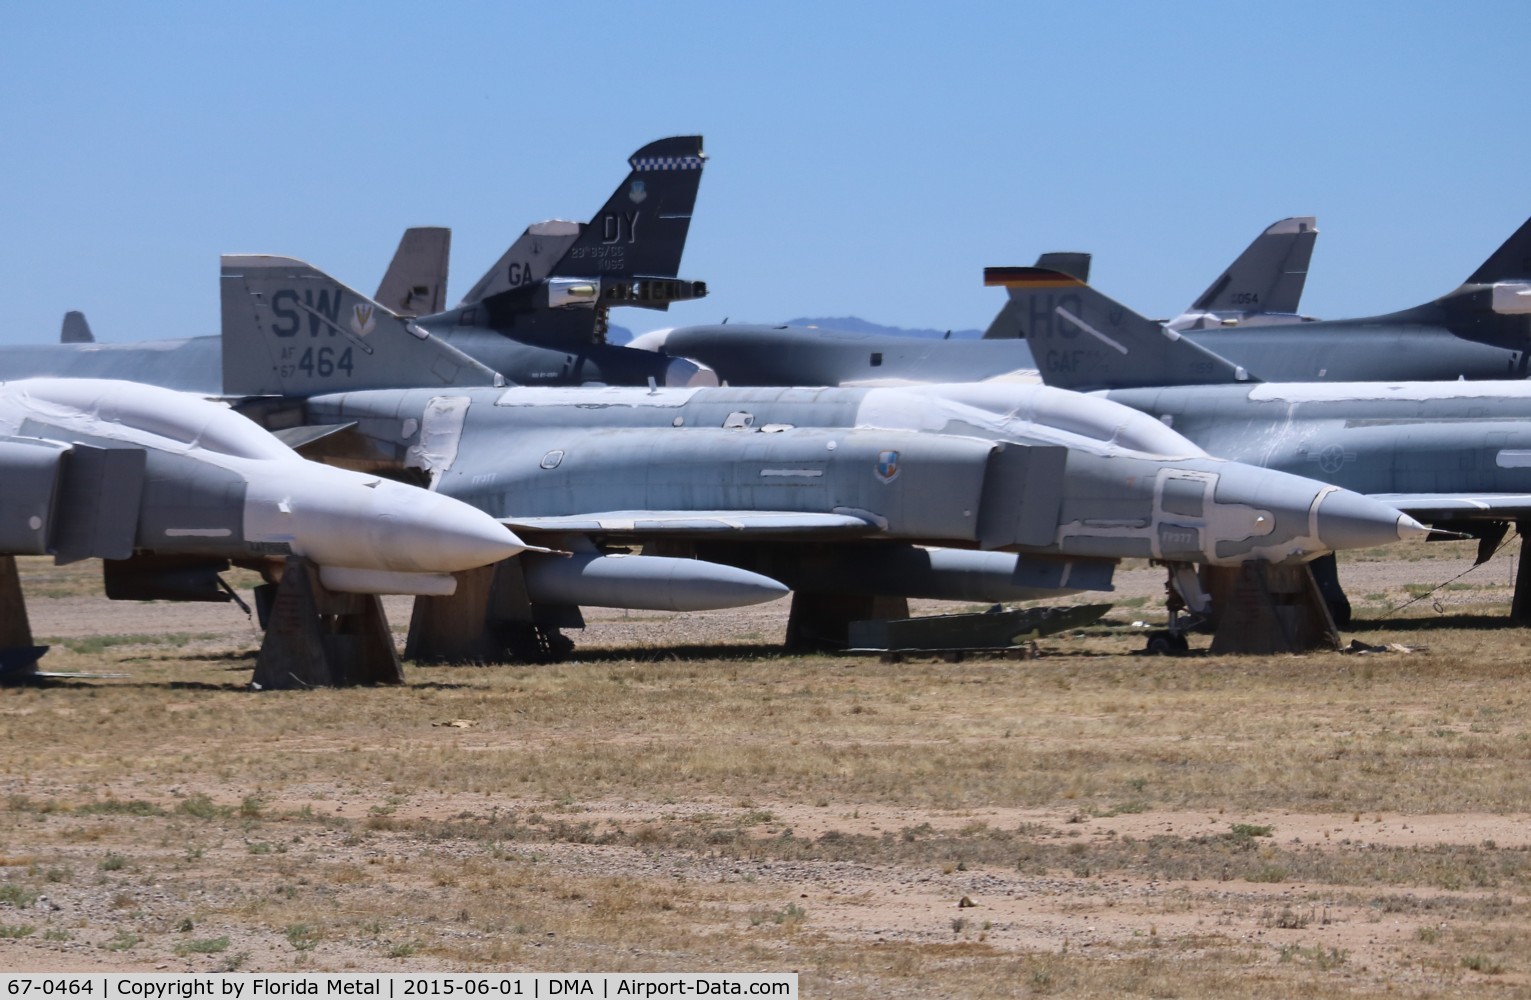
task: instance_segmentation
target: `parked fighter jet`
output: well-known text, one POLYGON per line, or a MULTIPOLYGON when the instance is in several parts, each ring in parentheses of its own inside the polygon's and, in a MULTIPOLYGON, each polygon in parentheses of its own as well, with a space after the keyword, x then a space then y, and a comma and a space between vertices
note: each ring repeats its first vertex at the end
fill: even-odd
MULTIPOLYGON (((1456 290, 1432 302, 1391 314, 1360 319, 1319 321, 1242 330, 1210 329, 1185 331, 1190 340, 1262 379, 1290 381, 1369 381, 1524 378, 1527 373, 1527 351, 1531 346, 1531 223, 1529 219, 1456 290)), ((992 280, 1012 285, 1012 305, 1025 312, 1031 333, 1056 337, 1057 349, 1068 353, 1048 366, 1074 365, 1082 376, 1119 351, 1109 342, 1082 330, 1067 317, 1078 313, 1076 278, 1049 276, 1031 269, 991 269, 992 280)), ((1161 384, 1157 375, 1148 368, 1138 374, 1142 384, 1161 384)), ((1111 324, 1095 327, 1109 338, 1111 324)))
MULTIPOLYGON (((315 574, 314 586, 336 595, 451 594, 457 583, 452 573, 511 557, 526 548, 511 532, 466 504, 391 480, 307 462, 259 427, 218 404, 162 388, 105 380, 30 379, 0 384, 0 579, 0 680, 28 674, 43 649, 32 645, 12 556, 51 554, 61 563, 100 556, 110 599, 232 600, 234 596, 218 575, 233 563, 261 571, 290 589, 293 571, 315 574)), ((357 606, 373 615, 385 659, 398 663, 375 600, 357 606)), ((311 617, 353 611, 310 604, 311 617)))
POLYGON ((515 536, 467 505, 398 482, 307 462, 259 427, 223 406, 162 388, 108 380, 33 379, 0 383, 0 465, 5 474, 0 499, 0 554, 52 554, 65 563, 94 556, 109 560, 109 589, 152 591, 162 564, 184 580, 187 556, 226 566, 227 559, 255 565, 293 553, 319 564, 325 585, 336 591, 366 593, 439 593, 450 586, 450 573, 508 557, 525 548, 515 536))
POLYGON ((588 224, 555 220, 532 225, 473 287, 455 310, 421 317, 418 325, 519 384, 613 383, 642 385, 651 380, 664 385, 717 384, 714 376, 685 359, 668 359, 604 343, 610 307, 624 305, 665 311, 671 303, 705 296, 705 283, 678 279, 677 275, 705 160, 700 136, 682 136, 653 141, 629 157, 630 173, 588 224))
MULTIPOLYGON (((58 345, 0 345, 0 379, 43 377, 86 379, 127 379, 171 389, 215 395, 222 392, 221 337, 211 336, 130 343, 97 343, 82 312, 66 312, 58 345)), ((417 227, 406 230, 378 289, 377 300, 388 303, 399 315, 414 316, 421 310, 439 311, 445 296, 450 230, 438 227, 417 227)))
MULTIPOLYGON (((989 269, 987 281, 1008 286, 1013 297, 1053 303, 1054 320, 1031 329, 1031 342, 1047 384, 1068 388, 1101 390, 1104 397, 1162 420, 1214 455, 1318 478, 1379 499, 1435 526, 1481 538, 1480 562, 1490 557, 1512 522, 1524 531, 1531 523, 1531 381, 1482 381, 1318 383, 1259 382, 1259 375, 1147 319, 1065 274, 1024 269, 989 269)), ((1517 577, 1515 616, 1531 612, 1531 571, 1517 577)), ((1336 618, 1348 617, 1348 604, 1334 581, 1328 583, 1336 618)), ((1332 565, 1315 565, 1315 572, 1333 575, 1332 565)))
MULTIPOLYGON (((1166 323, 1171 329, 1182 330, 1239 326, 1243 327, 1313 321, 1298 312, 1311 256, 1318 233, 1314 217, 1285 218, 1267 227, 1185 312, 1166 323)), ((985 339, 1025 338, 1026 317, 1022 314, 1023 301, 1008 300, 985 333, 985 339)), ((1035 266, 1063 272, 1083 282, 1089 282, 1089 254, 1049 253, 1040 256, 1035 266)))
POLYGON ((1425 529, 1380 504, 1304 479, 1214 460, 1164 425, 1118 406, 1039 386, 935 386, 904 389, 594 389, 438 387, 431 370, 460 365, 457 352, 300 261, 277 257, 225 256, 222 287, 226 357, 241 359, 227 371, 227 392, 308 397, 300 406, 267 408, 264 420, 308 441, 331 463, 419 477, 441 493, 465 500, 549 547, 586 553, 583 563, 555 563, 531 552, 517 560, 530 583, 547 566, 564 577, 560 598, 574 604, 646 607, 653 579, 643 555, 615 564, 599 555, 607 546, 663 545, 692 557, 692 593, 702 594, 731 567, 785 575, 800 597, 815 587, 814 559, 834 559, 836 591, 853 576, 861 592, 922 596, 913 582, 886 573, 918 543, 977 548, 922 567, 922 577, 953 591, 942 570, 958 570, 963 555, 1011 600, 1019 586, 1077 588, 1101 579, 1101 564, 1133 555, 1179 563, 1305 560, 1333 549, 1394 541, 1425 529), (341 323, 319 328, 317 337, 284 335, 275 312, 300 289, 328 297, 341 323), (602 588, 582 585, 585 564, 604 567, 602 588), (424 382, 432 388, 375 389, 424 382), (311 350, 312 364, 291 362, 311 350))
MULTIPOLYGON (((727 324, 656 331, 635 338, 630 346, 695 361, 713 370, 730 385, 884 385, 995 380, 1035 381, 1035 364, 1024 338, 1020 303, 1006 303, 980 340, 925 340, 898 336, 801 327, 727 324)), ((1189 327, 1251 325, 1302 321, 1296 312, 1317 231, 1311 217, 1285 219, 1267 228, 1175 323, 1189 327)), ((1087 281, 1091 256, 1081 253, 1044 253, 1036 266, 1058 270, 1087 281)))
MULTIPOLYGON (((588 224, 555 220, 531 225, 454 310, 440 311, 446 288, 447 229, 417 229, 406 232, 376 298, 398 314, 416 316, 418 324, 510 380, 525 384, 717 384, 714 375, 689 360, 668 358, 603 343, 610 309, 618 305, 663 310, 672 303, 706 295, 704 282, 679 280, 677 273, 705 160, 698 135, 657 140, 632 154, 626 178, 588 224)), ((218 336, 124 344, 76 343, 0 347, 0 378, 44 376, 130 379, 171 388, 215 394, 221 391, 223 366, 218 336)), ((272 320, 282 329, 313 331, 338 320, 327 299, 306 297, 302 288, 297 299, 283 304, 272 320)))
POLYGON ((1194 330, 1239 326, 1277 325, 1312 320, 1298 312, 1314 245, 1318 234, 1314 217, 1285 218, 1268 227, 1186 311, 1165 324, 1173 330, 1194 330))

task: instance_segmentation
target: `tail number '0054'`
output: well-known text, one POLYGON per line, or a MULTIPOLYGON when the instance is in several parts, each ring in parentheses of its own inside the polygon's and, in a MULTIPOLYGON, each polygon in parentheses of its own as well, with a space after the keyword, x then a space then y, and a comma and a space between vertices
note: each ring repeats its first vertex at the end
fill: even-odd
POLYGON ((331 377, 337 375, 350 378, 353 373, 353 351, 351 347, 340 348, 324 346, 302 348, 301 353, 294 347, 283 352, 282 377, 289 377, 299 372, 311 377, 331 377))

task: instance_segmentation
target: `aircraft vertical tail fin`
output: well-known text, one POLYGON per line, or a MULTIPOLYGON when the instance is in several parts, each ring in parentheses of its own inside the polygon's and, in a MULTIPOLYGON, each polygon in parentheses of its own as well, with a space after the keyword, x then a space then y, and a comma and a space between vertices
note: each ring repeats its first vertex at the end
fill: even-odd
POLYGON ((1060 272, 1088 284, 1092 259, 1092 254, 1081 252, 1045 252, 1038 257, 1035 266, 1060 272))
POLYGON ((221 260, 222 345, 224 392, 229 395, 282 395, 299 397, 372 388, 503 385, 504 377, 306 263, 292 258, 255 255, 224 255, 221 260))
POLYGON ((1318 232, 1315 217, 1285 218, 1266 228, 1187 310, 1187 317, 1210 313, 1217 314, 1297 314, 1318 232))
POLYGON ((677 276, 706 158, 700 135, 664 138, 641 148, 629 158, 629 173, 588 224, 554 220, 532 225, 468 293, 459 305, 469 306, 496 295, 547 283, 550 278, 617 279, 677 276))
POLYGON ((1254 380, 1243 369, 1153 321, 1108 298, 1076 278, 1048 268, 986 268, 985 284, 1006 287, 1045 384, 1078 391, 1175 385, 1216 384, 1254 380))
POLYGON ((1466 284, 1491 284, 1503 281, 1531 281, 1531 219, 1527 219, 1468 279, 1466 284))
POLYGON ((579 236, 582 226, 578 223, 562 220, 550 220, 531 225, 523 233, 469 291, 459 303, 459 307, 472 306, 490 297, 539 285, 546 281, 553 266, 567 251, 579 236))
POLYGON ((444 309, 449 265, 451 229, 444 227, 413 227, 405 231, 375 296, 375 300, 399 316, 409 318, 437 313, 444 309))
MULTIPOLYGON (((1035 266, 1059 272, 1082 282, 1088 282, 1092 258, 1092 254, 1081 252, 1045 252, 1038 257, 1035 266)), ((1020 304, 1015 299, 1008 299, 984 333, 982 339, 1025 339, 1025 333, 1020 304)))
POLYGON ((552 270, 553 276, 593 277, 612 273, 625 276, 673 277, 677 276, 706 157, 700 136, 680 136, 658 140, 639 149, 629 159, 630 173, 552 270))
POLYGON ((65 313, 62 324, 60 343, 94 343, 94 338, 83 312, 71 310, 65 313))

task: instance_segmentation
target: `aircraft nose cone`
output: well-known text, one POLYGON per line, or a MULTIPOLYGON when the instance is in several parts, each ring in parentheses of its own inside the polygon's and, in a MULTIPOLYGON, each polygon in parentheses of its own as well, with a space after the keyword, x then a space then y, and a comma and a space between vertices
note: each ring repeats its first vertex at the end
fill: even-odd
POLYGON ((1431 529, 1407 514, 1400 514, 1397 526, 1397 532, 1400 540, 1407 540, 1426 537, 1431 533, 1431 529))
POLYGON ((1379 546, 1428 534, 1428 529, 1411 517, 1379 501, 1345 490, 1338 490, 1325 494, 1320 501, 1316 515, 1316 535, 1327 548, 1334 550, 1379 546))
POLYGON ((388 514, 386 535, 389 569, 428 572, 454 572, 495 563, 523 551, 527 546, 514 533, 488 515, 465 503, 446 496, 417 490, 388 514))

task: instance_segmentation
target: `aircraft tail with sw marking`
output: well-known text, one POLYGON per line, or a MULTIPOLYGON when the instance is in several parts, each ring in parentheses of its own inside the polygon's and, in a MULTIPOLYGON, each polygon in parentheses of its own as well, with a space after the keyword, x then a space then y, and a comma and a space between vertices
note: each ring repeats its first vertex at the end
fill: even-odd
POLYGON ((1078 391, 1170 385, 1190 385, 1253 381, 1242 368, 1099 293, 1081 280, 1059 271, 1036 267, 985 269, 985 285, 1006 286, 1045 384, 1078 391))
POLYGON ((506 384, 501 375, 306 263, 287 257, 225 254, 221 262, 222 349, 224 394, 233 396, 276 395, 299 397, 372 388, 490 386, 506 384))

